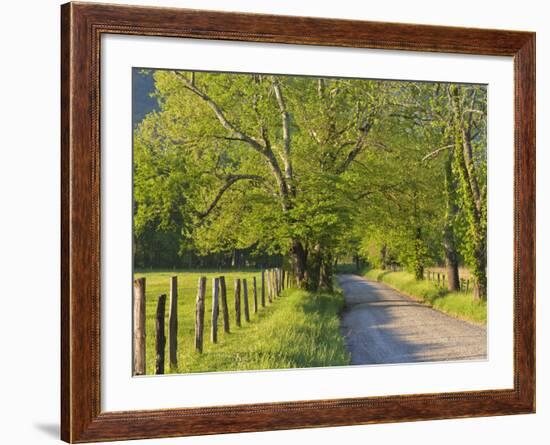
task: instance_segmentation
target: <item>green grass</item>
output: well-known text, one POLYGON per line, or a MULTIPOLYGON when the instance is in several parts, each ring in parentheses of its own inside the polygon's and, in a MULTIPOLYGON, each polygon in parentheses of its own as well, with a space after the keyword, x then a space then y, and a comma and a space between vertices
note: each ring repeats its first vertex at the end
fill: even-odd
POLYGON ((420 281, 416 280, 413 274, 404 271, 394 272, 385 271, 378 269, 372 269, 363 274, 368 278, 377 281, 385 283, 410 296, 418 299, 441 311, 453 316, 480 324, 486 324, 487 316, 487 308, 486 301, 474 301, 472 291, 466 292, 449 292, 448 290, 438 287, 435 282, 424 280, 420 281))
MULTIPOLYGON (((315 294, 295 289, 286 289, 281 296, 268 303, 266 293, 266 307, 260 307, 261 276, 259 271, 234 272, 171 271, 135 273, 135 278, 146 277, 146 374, 154 374, 155 358, 155 316, 158 296, 164 293, 169 295, 169 277, 178 276, 178 368, 170 369, 168 359, 168 340, 166 350, 165 373, 178 373, 316 367, 349 364, 349 356, 339 332, 339 321, 338 314, 344 304, 343 295, 337 292, 333 294, 315 294), (221 307, 218 322, 218 344, 210 342, 212 278, 224 274, 226 280, 231 332, 224 334, 221 307), (205 303, 205 322, 203 354, 194 351, 194 333, 195 303, 197 283, 200 276, 207 276, 207 287, 205 303), (249 290, 250 322, 245 322, 241 288, 241 328, 235 326, 234 283, 235 278, 247 278, 249 290), (253 313, 252 276, 257 276, 258 292, 258 313, 253 313)), ((168 312, 169 302, 167 298, 166 318, 165 323, 168 330, 168 312)))

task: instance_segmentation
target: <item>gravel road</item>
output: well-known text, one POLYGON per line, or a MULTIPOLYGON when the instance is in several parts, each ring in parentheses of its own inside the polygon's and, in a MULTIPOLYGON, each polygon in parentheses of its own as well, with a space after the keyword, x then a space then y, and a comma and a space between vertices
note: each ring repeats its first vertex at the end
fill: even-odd
POLYGON ((406 363, 432 361, 481 360, 487 357, 487 341, 485 328, 451 317, 419 303, 383 284, 365 279, 356 275, 338 275, 339 282, 344 292, 346 305, 342 315, 341 330, 352 358, 352 364, 406 363))

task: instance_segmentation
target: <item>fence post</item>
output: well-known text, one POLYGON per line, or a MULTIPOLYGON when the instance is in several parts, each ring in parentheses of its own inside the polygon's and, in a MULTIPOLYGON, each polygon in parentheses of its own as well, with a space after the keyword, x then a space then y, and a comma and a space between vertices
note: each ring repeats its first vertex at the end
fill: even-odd
POLYGON ((446 275, 444 274, 442 274, 442 287, 446 287, 445 282, 446 284, 446 275))
POLYGON ((437 276, 437 282, 439 288, 441 283, 440 278, 440 274, 438 271, 437 276))
POLYGON ((267 282, 268 298, 268 302, 271 303, 272 303, 273 299, 272 290, 272 278, 271 269, 268 269, 267 272, 267 282))
POLYGON ((242 281, 243 287, 243 293, 244 309, 244 313, 245 321, 250 322, 249 310, 248 291, 247 279, 245 277, 242 281))
POLYGON ((177 311, 178 305, 177 276, 170 277, 170 297, 169 320, 169 359, 171 368, 177 368, 177 340, 178 316, 177 311))
POLYGON ((134 310, 133 317, 134 328, 133 337, 134 346, 133 344, 133 375, 144 375, 146 370, 145 367, 145 353, 146 349, 145 336, 145 322, 146 318, 145 309, 145 282, 146 284, 145 278, 134 279, 133 310, 134 310))
POLYGON ((227 301, 227 292, 225 278, 224 276, 220 276, 219 279, 221 298, 221 303, 223 319, 224 332, 229 334, 230 330, 229 313, 227 301))
POLYGON ((285 288, 285 281, 286 275, 285 277, 285 272, 284 268, 281 268, 281 289, 284 290, 285 288))
POLYGON ((266 270, 262 269, 261 278, 261 303, 262 307, 265 307, 265 271, 266 270))
POLYGON ((203 342, 204 320, 204 302, 206 290, 206 277, 200 277, 198 281, 198 287, 196 301, 195 328, 195 350, 201 354, 203 350, 203 342))
POLYGON ((258 308, 257 289, 257 285, 256 276, 254 276, 253 279, 253 309, 254 313, 257 313, 258 312, 258 308))
POLYGON ((240 279, 235 279, 235 288, 234 290, 235 306, 236 324, 239 328, 241 325, 241 313, 240 302, 241 304, 240 297, 240 279))
POLYGON ((211 330, 211 339, 212 343, 217 343, 218 318, 219 312, 218 299, 219 301, 219 278, 213 278, 212 283, 212 307, 211 330))
POLYGON ((166 295, 164 294, 159 297, 157 306, 156 317, 156 357, 155 374, 164 374, 165 350, 166 343, 165 328, 165 317, 166 295))
POLYGON ((286 281, 287 279, 286 286, 288 288, 290 288, 290 271, 291 270, 287 271, 286 276, 286 281))

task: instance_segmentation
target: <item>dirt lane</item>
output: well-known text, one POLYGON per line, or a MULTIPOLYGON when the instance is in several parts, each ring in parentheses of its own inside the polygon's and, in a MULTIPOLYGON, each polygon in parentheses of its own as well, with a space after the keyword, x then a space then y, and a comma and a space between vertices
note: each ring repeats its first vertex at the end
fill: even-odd
POLYGON ((487 350, 486 329, 482 327, 451 317, 414 301, 384 284, 368 280, 356 275, 339 275, 338 280, 345 294, 346 307, 342 315, 341 330, 352 357, 352 364, 408 363, 429 361, 472 360, 486 359, 487 350))

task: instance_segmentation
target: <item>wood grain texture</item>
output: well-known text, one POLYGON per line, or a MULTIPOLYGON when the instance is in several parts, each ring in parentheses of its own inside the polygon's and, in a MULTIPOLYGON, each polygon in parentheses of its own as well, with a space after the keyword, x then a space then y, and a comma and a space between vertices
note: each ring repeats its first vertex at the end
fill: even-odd
POLYGON ((146 279, 143 277, 134 280, 133 299, 133 375, 144 375, 146 372, 146 291, 146 279))
POLYGON ((61 146, 61 233, 61 437, 67 442, 81 442, 300 428, 462 417, 532 413, 535 408, 535 34, 526 32, 473 29, 296 17, 291 17, 176 9, 70 3, 61 7, 61 146), (99 81, 100 37, 106 33, 298 44, 513 56, 515 69, 515 127, 514 378, 514 389, 506 390, 308 401, 216 407, 123 412, 100 412, 100 208, 99 81))

